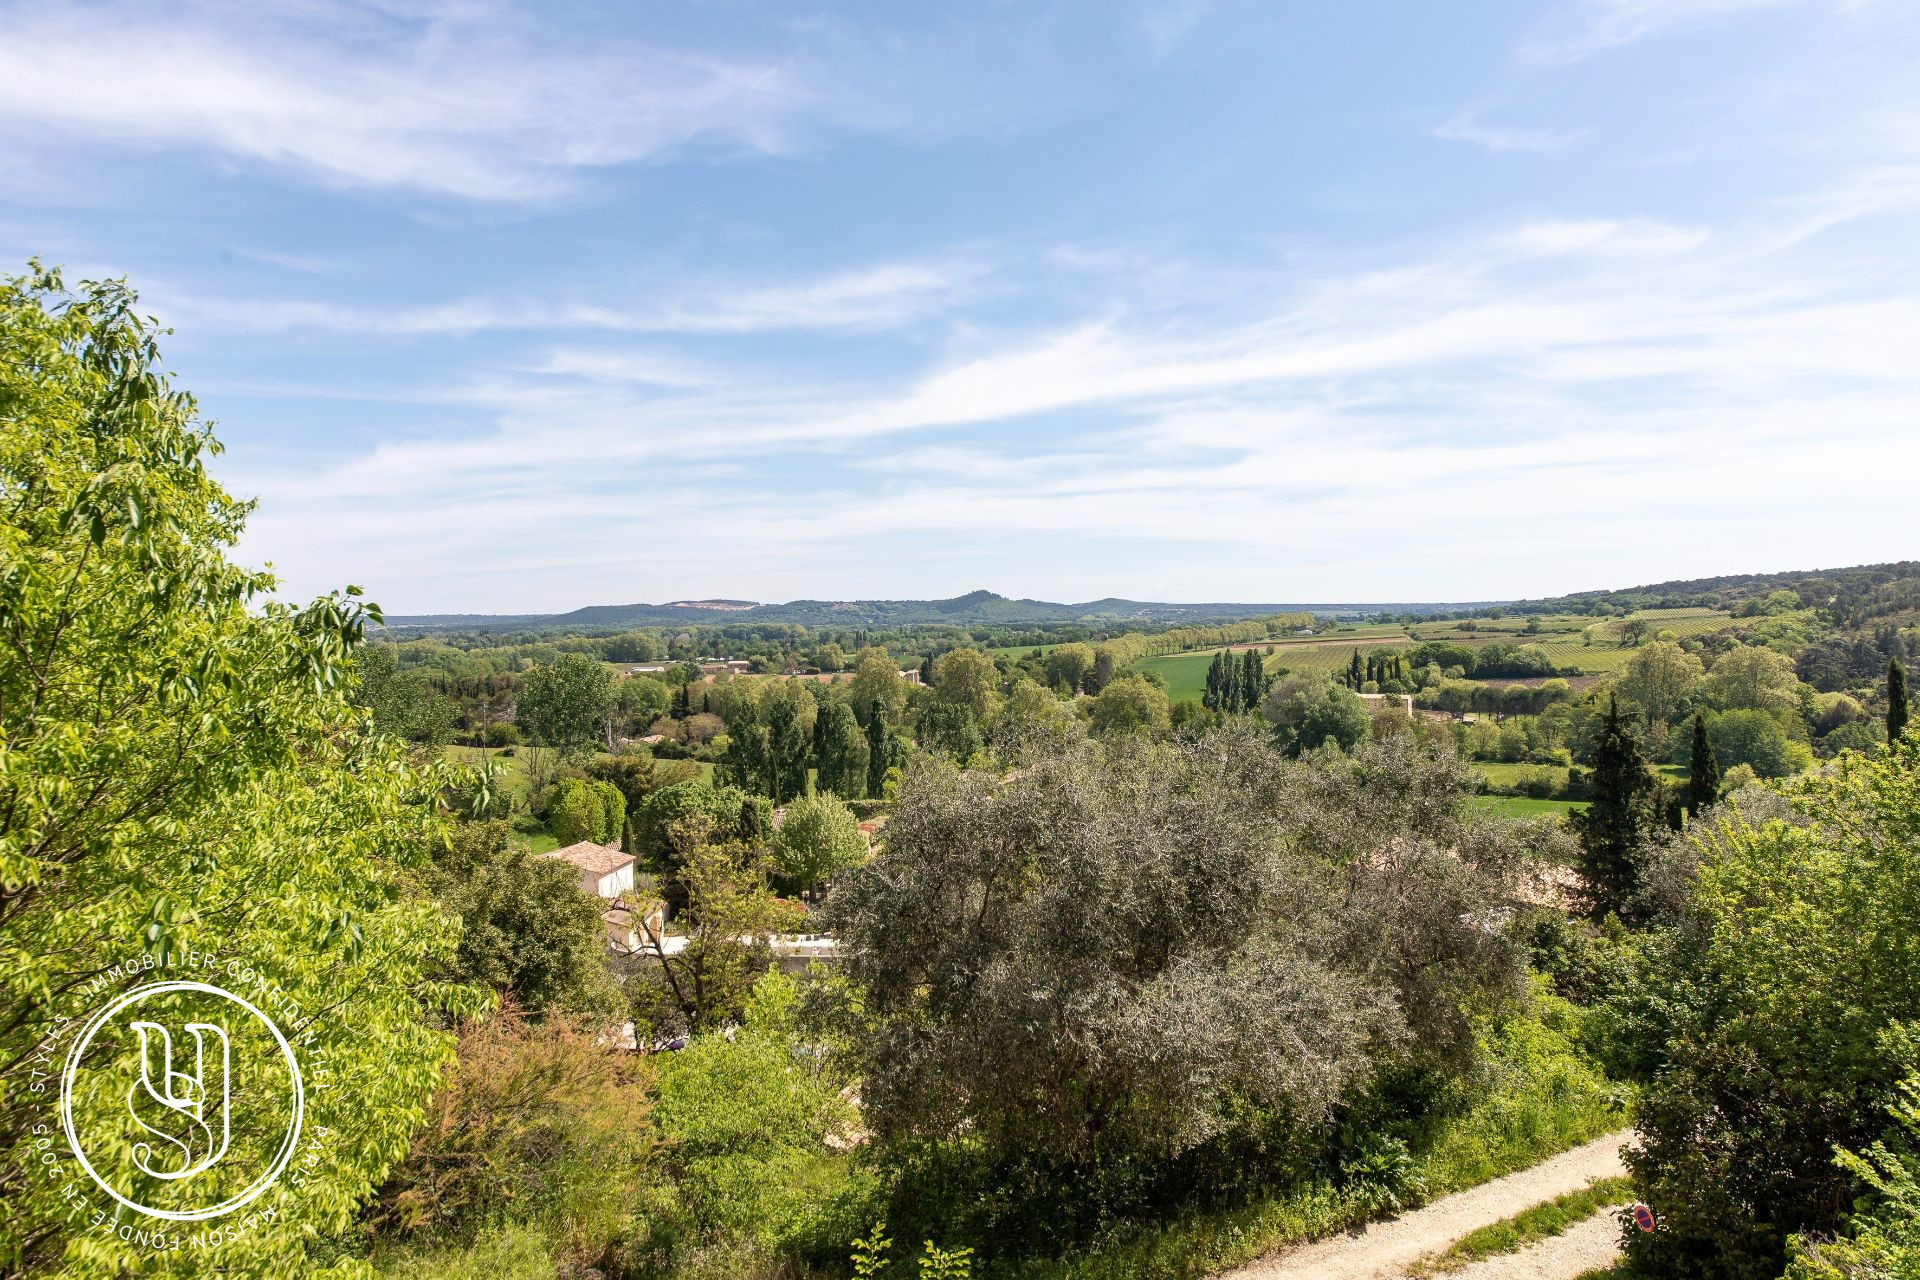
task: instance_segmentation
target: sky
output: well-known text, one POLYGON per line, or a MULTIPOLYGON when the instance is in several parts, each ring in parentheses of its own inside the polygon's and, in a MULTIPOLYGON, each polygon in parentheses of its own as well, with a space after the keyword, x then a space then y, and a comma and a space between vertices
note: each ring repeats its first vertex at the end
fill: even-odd
POLYGON ((1403 0, 1345 6, 1296 0, 603 3, 0 2, 0 270, 61 263, 70 279, 126 275, 170 335, 162 350, 226 446, 215 475, 257 505, 239 557, 273 567, 294 599, 357 583, 391 613, 560 611, 588 604, 704 598, 936 598, 980 588, 1053 600, 1415 601, 1517 598, 1714 574, 1836 566, 1920 556, 1920 7, 1909 0, 1403 0))

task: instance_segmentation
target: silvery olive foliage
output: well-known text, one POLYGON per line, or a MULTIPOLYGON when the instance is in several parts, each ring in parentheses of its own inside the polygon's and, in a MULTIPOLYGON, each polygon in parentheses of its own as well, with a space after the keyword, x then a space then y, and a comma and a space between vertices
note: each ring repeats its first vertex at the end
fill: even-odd
POLYGON ((1499 932, 1506 882, 1538 830, 1464 821, 1471 776, 1451 752, 1401 737, 1345 755, 1288 759, 1270 737, 1244 724, 1188 741, 1088 740, 1004 775, 922 760, 908 778, 879 857, 841 880, 826 908, 845 950, 850 1000, 837 1010, 872 1124, 882 1139, 974 1139, 1072 1161, 1120 1153, 1170 1155, 1209 1139, 1250 1114, 1315 1123, 1391 1061, 1463 1066, 1471 1057, 1470 1012, 1517 994, 1523 965, 1499 932))

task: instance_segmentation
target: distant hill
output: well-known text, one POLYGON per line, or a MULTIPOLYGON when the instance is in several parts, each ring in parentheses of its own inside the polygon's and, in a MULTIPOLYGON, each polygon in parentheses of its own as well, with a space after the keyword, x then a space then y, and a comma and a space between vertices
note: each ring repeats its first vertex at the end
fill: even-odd
POLYGON ((386 626, 394 631, 519 630, 595 632, 635 628, 764 623, 873 628, 927 624, 959 626, 1009 624, 1230 621, 1277 613, 1306 612, 1334 618, 1375 615, 1469 614, 1497 606, 1524 613, 1604 613, 1656 607, 1707 606, 1729 608, 1777 590, 1795 590, 1807 606, 1828 610, 1840 624, 1858 626, 1873 618, 1910 615, 1920 604, 1920 560, 1843 568, 1732 575, 1590 591, 1539 599, 1438 602, 1230 602, 1176 603, 1107 598, 1073 604, 1010 598, 983 589, 941 600, 795 600, 777 604, 728 599, 681 600, 660 604, 597 605, 550 615, 390 615, 386 626))
POLYGON ((1268 614, 1307 611, 1326 616, 1352 616, 1387 611, 1399 613, 1445 612, 1494 602, 1430 603, 1167 603, 1107 598, 1079 604, 1009 598, 984 589, 940 600, 795 600, 780 604, 733 600, 685 600, 659 604, 596 605, 552 615, 388 615, 387 628, 398 631, 530 629, 590 631, 742 623, 780 623, 813 626, 883 627, 920 624, 971 625, 1118 621, 1183 622, 1244 619, 1268 614))

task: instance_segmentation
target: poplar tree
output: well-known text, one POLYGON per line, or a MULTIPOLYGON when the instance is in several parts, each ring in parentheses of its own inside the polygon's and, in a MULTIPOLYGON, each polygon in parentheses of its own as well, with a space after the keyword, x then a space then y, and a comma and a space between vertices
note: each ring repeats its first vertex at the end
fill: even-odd
POLYGON ((1690 767, 1687 789, 1687 811, 1696 815, 1719 798, 1721 774, 1715 753, 1707 733, 1703 715, 1695 714, 1690 767))
POLYGON ((1248 712, 1257 710, 1265 692, 1265 676, 1264 665, 1260 651, 1248 648, 1242 661, 1242 709, 1248 712))
POLYGON ((1888 700, 1886 719, 1887 736, 1889 743, 1896 741, 1904 731, 1909 719, 1909 707, 1904 670, 1897 658, 1889 659, 1886 681, 1888 700))

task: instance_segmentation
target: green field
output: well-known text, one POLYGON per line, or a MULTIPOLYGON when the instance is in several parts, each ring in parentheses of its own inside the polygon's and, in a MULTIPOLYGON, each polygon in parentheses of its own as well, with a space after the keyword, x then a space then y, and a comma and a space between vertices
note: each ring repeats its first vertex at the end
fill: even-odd
POLYGON ((1587 802, 1504 796, 1482 795, 1470 797, 1469 802, 1476 810, 1501 816, 1522 818, 1563 817, 1574 811, 1585 810, 1587 802))
POLYGON ((1164 681, 1169 698, 1174 701, 1200 701, 1204 692, 1206 673, 1213 659, 1213 651, 1163 655, 1145 658, 1133 665, 1133 670, 1155 673, 1164 681))

